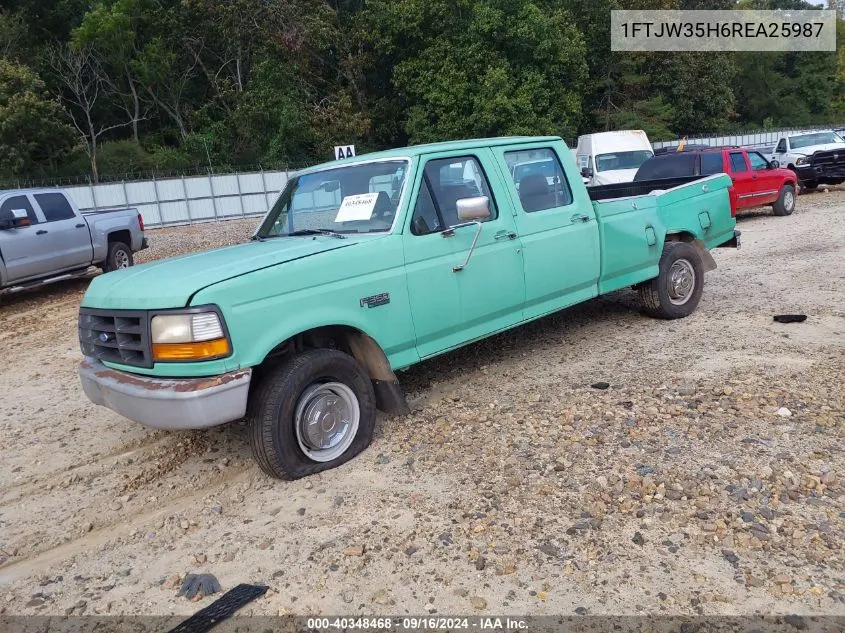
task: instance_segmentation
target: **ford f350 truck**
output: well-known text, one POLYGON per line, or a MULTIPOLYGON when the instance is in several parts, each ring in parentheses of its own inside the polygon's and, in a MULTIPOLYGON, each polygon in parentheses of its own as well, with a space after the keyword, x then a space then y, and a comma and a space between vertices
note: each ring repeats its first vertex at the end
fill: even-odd
POLYGON ((658 193, 630 196, 593 202, 581 178, 572 155, 559 137, 514 137, 422 145, 355 157, 314 167, 293 176, 248 243, 142 265, 93 279, 79 312, 79 335, 84 359, 79 368, 83 389, 91 400, 147 427, 195 430, 247 417, 253 452, 262 470, 278 478, 297 478, 342 464, 363 450, 371 441, 377 408, 393 415, 408 411, 395 371, 616 289, 635 286, 649 315, 671 319, 690 315, 700 303, 706 271, 715 268, 711 247, 739 244, 728 196, 729 176, 716 175, 658 193), (517 183, 513 166, 551 160, 552 175, 531 170, 517 183))
POLYGON ((136 209, 114 209, 82 214, 63 191, 54 189, 31 189, 0 191, 0 292, 12 292, 85 274, 91 265, 99 266, 106 272, 133 265, 133 253, 147 247, 142 217, 136 209))

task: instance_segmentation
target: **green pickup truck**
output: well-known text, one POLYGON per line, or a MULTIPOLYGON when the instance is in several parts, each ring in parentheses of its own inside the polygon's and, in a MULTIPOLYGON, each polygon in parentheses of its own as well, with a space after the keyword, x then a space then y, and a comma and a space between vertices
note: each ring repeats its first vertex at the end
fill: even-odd
POLYGON ((371 440, 377 409, 395 415, 409 411, 395 371, 591 298, 631 285, 639 291, 645 312, 660 318, 687 317, 701 299, 705 272, 715 268, 711 247, 739 245, 729 201, 730 177, 720 174, 666 189, 656 182, 586 189, 565 142, 556 137, 513 137, 420 145, 332 162, 302 171, 289 182, 248 243, 150 263, 94 278, 81 304, 78 326, 83 359, 78 372, 88 398, 146 426, 168 429, 198 429, 247 417, 253 453, 262 470, 278 478, 298 478, 342 464, 361 452, 371 440))

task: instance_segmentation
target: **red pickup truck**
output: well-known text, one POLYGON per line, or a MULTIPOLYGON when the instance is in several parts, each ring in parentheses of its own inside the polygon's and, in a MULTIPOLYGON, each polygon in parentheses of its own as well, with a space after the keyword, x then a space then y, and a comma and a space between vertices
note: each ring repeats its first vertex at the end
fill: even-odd
POLYGON ((735 184, 729 189, 732 214, 748 208, 771 205, 775 215, 789 215, 794 211, 797 188, 796 174, 788 169, 779 167, 777 161, 769 161, 757 150, 731 147, 688 150, 658 155, 648 159, 641 165, 634 178, 634 182, 648 180, 665 179, 680 184, 685 178, 706 176, 718 173, 727 173, 735 184))

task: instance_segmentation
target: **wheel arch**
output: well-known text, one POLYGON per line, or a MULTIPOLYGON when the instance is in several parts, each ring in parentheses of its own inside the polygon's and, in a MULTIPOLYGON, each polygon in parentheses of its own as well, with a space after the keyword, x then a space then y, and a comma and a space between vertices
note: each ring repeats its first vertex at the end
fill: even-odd
POLYGON ((122 242, 131 248, 131 233, 129 229, 121 229, 113 232, 109 232, 107 236, 107 244, 111 244, 115 242, 122 242))
POLYGON ((303 350, 316 348, 337 349, 351 355, 364 369, 372 381, 378 409, 390 415, 404 415, 410 411, 397 378, 381 345, 371 336, 358 327, 346 324, 329 324, 309 328, 284 338, 267 352, 258 366, 254 368, 258 379, 268 367, 272 366, 286 358, 303 350))
POLYGON ((692 232, 685 230, 680 230, 668 229, 664 242, 680 241, 689 243, 696 248, 701 258, 705 273, 717 269, 716 261, 706 247, 703 241, 695 236, 692 232))

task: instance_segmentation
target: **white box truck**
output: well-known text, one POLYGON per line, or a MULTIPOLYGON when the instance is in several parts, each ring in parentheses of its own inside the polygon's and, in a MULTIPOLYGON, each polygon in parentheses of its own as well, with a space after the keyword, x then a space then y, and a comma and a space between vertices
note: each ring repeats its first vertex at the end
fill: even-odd
POLYGON ((642 163, 654 154, 650 141, 643 130, 620 130, 579 136, 576 151, 576 161, 586 186, 606 185, 633 181, 634 176, 642 163))

